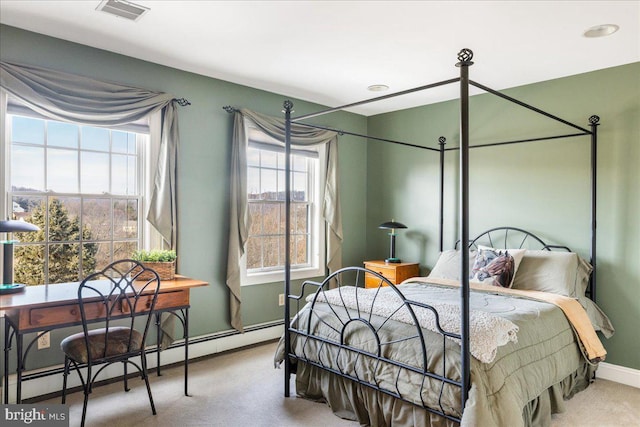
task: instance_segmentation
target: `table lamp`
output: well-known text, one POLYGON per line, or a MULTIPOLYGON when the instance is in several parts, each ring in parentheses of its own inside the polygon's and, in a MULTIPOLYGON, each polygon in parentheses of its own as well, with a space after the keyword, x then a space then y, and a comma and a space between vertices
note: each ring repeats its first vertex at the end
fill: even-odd
POLYGON ((401 261, 400 259, 395 257, 395 240, 396 236, 395 229, 406 229, 407 226, 392 219, 391 221, 382 223, 379 226, 380 229, 390 229, 389 235, 390 237, 390 257, 384 260, 389 263, 400 263, 401 261))
MULTIPOLYGON (((22 291, 26 285, 22 284, 17 284, 13 283, 13 276, 14 244, 18 240, 12 240, 7 237, 8 240, 0 241, 3 245, 3 265, 2 284, 0 284, 0 294, 8 294, 22 291)), ((0 223, 0 232, 10 233, 17 232, 31 232, 41 230, 36 225, 20 220, 2 220, 0 223)))

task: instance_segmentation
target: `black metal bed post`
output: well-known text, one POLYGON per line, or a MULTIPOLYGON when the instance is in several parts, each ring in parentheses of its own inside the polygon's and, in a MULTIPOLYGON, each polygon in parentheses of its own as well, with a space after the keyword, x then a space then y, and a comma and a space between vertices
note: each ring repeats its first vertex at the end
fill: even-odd
POLYGON ((591 237, 590 260, 592 267, 592 272, 591 279, 589 283, 589 293, 591 300, 595 302, 596 296, 596 259, 597 219, 596 215, 597 195, 597 128, 599 124, 600 117, 596 115, 593 115, 588 119, 591 127, 591 237))
POLYGON ((468 248, 469 244, 469 72, 468 68, 472 65, 473 52, 469 49, 462 49, 458 55, 459 62, 455 65, 460 68, 460 191, 459 236, 462 243, 461 250, 461 377, 462 382, 461 397, 461 412, 464 411, 470 387, 470 344, 469 335, 470 331, 469 322, 469 254, 468 248))
POLYGON ((285 116, 285 214, 285 266, 284 289, 285 304, 284 307, 284 337, 285 351, 284 355, 285 361, 285 397, 290 397, 291 362, 289 356, 291 352, 291 347, 289 331, 290 315, 289 294, 290 296, 290 272, 291 268, 290 249, 290 208, 291 202, 290 179, 291 161, 290 157, 291 151, 291 116, 293 104, 290 100, 286 100, 283 104, 285 116))
POLYGON ((446 143, 446 139, 444 136, 440 136, 438 142, 439 140, 440 152, 440 182, 439 217, 439 249, 441 253, 443 250, 443 235, 444 213, 444 156, 445 152, 444 147, 446 143))

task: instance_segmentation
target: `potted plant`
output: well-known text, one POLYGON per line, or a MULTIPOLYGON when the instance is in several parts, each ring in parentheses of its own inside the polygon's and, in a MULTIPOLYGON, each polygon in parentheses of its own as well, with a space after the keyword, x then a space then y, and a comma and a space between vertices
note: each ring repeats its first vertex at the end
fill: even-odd
MULTIPOLYGON (((138 261, 146 267, 156 271, 161 280, 173 280, 175 275, 175 268, 177 256, 175 250, 136 250, 132 255, 132 259, 138 261)), ((151 278, 150 274, 143 274, 137 277, 140 279, 149 279, 151 278)), ((138 273, 134 269, 133 274, 138 273)))

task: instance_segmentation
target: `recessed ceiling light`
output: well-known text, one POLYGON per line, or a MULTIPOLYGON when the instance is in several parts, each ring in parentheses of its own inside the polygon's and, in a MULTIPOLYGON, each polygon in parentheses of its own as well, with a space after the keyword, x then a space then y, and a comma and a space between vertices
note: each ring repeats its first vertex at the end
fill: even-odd
POLYGON ((389 86, 382 84, 375 84, 367 87, 368 90, 371 91, 376 92, 380 92, 385 91, 389 89, 389 86))
POLYGON ((603 25, 598 25, 590 28, 584 32, 584 36, 590 38, 603 37, 611 35, 619 30, 619 26, 614 24, 601 24, 603 25))

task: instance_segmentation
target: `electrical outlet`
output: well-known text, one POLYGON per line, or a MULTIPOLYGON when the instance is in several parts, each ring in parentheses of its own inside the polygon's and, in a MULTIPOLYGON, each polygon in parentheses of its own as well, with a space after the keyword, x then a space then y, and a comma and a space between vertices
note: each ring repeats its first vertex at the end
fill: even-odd
POLYGON ((284 306, 285 302, 285 298, 283 293, 282 292, 279 296, 278 302, 279 306, 284 306))
POLYGON ((38 345, 38 350, 45 349, 50 347, 50 332, 46 332, 39 337, 38 340, 37 347, 38 345))

